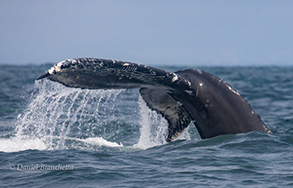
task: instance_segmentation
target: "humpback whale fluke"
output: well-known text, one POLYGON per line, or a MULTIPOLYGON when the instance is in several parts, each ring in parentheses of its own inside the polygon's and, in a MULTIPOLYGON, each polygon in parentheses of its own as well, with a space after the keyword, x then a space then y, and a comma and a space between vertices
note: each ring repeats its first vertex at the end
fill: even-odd
POLYGON ((140 88, 139 92, 149 108, 158 112, 168 121, 169 126, 166 141, 174 140, 192 121, 194 123, 202 139, 209 138, 220 135, 227 134, 243 133, 253 131, 258 131, 268 133, 272 133, 261 120, 259 115, 255 112, 244 98, 228 84, 212 74, 194 69, 190 69, 174 72, 170 72, 139 64, 127 62, 90 58, 81 58, 62 61, 47 71, 37 79, 47 78, 60 83, 68 87, 88 89, 109 89, 136 88, 140 88))

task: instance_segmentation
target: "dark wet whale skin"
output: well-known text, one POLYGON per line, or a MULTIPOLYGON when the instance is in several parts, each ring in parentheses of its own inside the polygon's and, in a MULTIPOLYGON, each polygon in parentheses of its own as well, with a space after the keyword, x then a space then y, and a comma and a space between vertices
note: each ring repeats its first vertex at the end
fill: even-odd
POLYGON ((163 115, 168 122, 169 126, 168 133, 166 141, 174 140, 192 121, 195 125, 200 135, 203 139, 225 134, 230 134, 243 133, 253 131, 258 131, 268 133, 272 133, 244 98, 228 84, 212 74, 194 69, 190 69, 179 71, 174 73, 143 65, 134 63, 120 61, 89 58, 81 58, 62 61, 43 74, 38 79, 46 78, 61 83, 69 87, 88 89, 111 89, 134 88, 140 88, 140 93, 148 107, 163 115))

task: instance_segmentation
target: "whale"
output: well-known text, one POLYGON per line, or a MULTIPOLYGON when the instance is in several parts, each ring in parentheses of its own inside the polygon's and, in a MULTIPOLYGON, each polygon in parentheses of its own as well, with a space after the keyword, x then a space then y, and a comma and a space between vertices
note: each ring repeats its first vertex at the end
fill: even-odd
POLYGON ((265 133, 272 133, 248 102, 234 89, 227 83, 218 77, 207 72, 196 69, 189 69, 172 72, 140 64, 123 61, 112 60, 93 58, 77 58, 62 61, 55 65, 37 78, 37 80, 46 79, 63 84, 68 87, 87 89, 118 89, 139 88, 139 92, 148 107, 160 114, 168 121, 168 130, 165 140, 169 142, 174 140, 193 122, 201 138, 206 139, 221 135, 230 134, 245 133, 253 131, 257 131, 265 133))

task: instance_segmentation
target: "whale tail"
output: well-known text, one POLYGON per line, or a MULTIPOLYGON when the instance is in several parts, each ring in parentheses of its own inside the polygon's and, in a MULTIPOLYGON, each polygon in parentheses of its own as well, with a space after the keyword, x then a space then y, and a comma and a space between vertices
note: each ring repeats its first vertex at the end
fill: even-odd
POLYGON ((90 58, 84 58, 82 59, 74 59, 62 61, 47 71, 37 79, 47 78, 60 83, 68 87, 88 89, 111 89, 134 88, 140 88, 139 92, 149 108, 158 112, 168 121, 168 134, 166 138, 168 142, 178 137, 192 121, 195 125, 202 139, 225 134, 229 134, 242 133, 252 131, 258 131, 268 133, 272 133, 262 121, 259 116, 251 107, 243 97, 229 85, 220 79, 209 73, 193 69, 178 71, 174 73, 147 66, 134 63, 110 60, 90 58))

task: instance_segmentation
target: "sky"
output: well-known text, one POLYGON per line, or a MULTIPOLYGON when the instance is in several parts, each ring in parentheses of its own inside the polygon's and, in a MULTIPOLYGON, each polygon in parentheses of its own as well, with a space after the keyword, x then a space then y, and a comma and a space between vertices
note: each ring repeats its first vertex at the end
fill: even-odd
POLYGON ((201 65, 213 66, 226 65, 236 66, 255 65, 293 65, 293 1, 289 0, 81 0, 0 0, 0 64, 32 64, 55 63, 67 59, 83 57, 90 57, 128 61, 150 65, 188 65, 192 66, 201 65))

